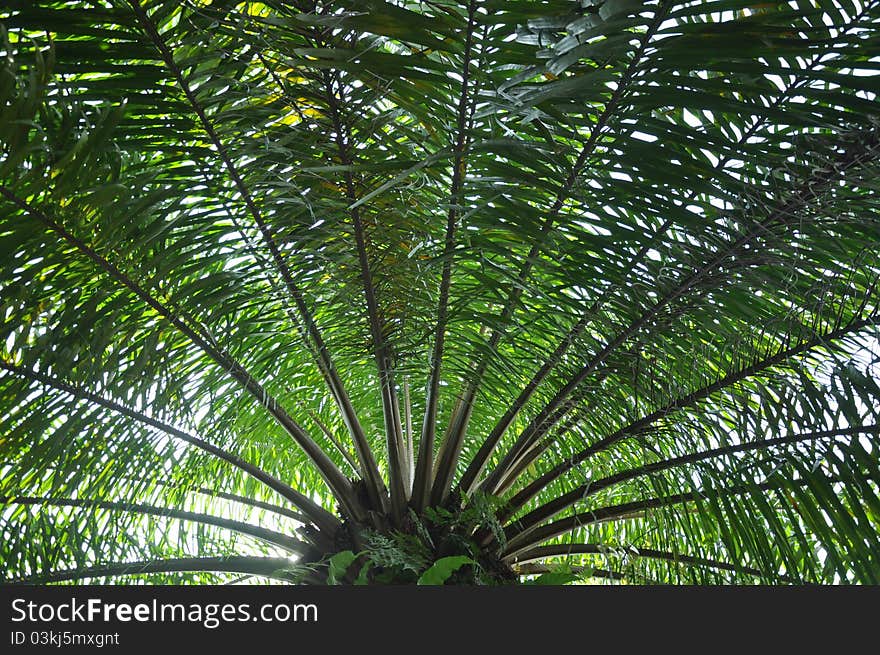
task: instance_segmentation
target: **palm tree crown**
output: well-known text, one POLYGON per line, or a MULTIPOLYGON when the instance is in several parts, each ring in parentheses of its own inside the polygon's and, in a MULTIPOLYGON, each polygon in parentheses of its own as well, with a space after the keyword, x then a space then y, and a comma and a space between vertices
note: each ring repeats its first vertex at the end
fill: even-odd
POLYGON ((639 583, 880 582, 880 393, 876 339, 880 308, 880 112, 877 105, 880 1, 651 0, 262 0, 3 0, 0 79, 0 326, 0 560, 6 581, 216 582, 235 579, 342 582, 500 583, 607 579, 639 583))

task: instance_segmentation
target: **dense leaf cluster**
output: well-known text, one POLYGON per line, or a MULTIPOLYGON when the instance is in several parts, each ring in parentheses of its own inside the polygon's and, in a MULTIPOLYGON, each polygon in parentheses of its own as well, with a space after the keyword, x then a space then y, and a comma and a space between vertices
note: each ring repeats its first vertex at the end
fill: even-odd
POLYGON ((197 582, 238 580, 487 583, 524 579, 689 583, 880 582, 880 396, 877 327, 880 316, 879 110, 880 3, 875 0, 543 0, 0 0, 0 568, 4 580, 197 582))

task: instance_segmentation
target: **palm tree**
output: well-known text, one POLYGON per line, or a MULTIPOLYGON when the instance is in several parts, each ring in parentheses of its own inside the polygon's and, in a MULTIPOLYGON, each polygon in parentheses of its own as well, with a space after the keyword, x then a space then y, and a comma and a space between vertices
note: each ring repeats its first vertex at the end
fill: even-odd
POLYGON ((633 583, 880 583, 880 393, 876 336, 880 310, 880 105, 880 1, 652 0, 262 0, 3 0, 2 5, 0 232, 2 333, 0 337, 0 560, 5 581, 215 582, 238 581, 489 584, 609 580, 633 583))

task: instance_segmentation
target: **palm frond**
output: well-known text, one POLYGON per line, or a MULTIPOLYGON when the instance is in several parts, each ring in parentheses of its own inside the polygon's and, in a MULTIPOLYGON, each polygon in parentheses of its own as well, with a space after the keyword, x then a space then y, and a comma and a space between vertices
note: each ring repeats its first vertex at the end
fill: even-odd
POLYGON ((3 580, 33 582, 327 582, 335 553, 357 552, 369 582, 414 582, 436 559, 463 557, 447 583, 501 584, 534 578, 635 583, 880 583, 878 315, 880 311, 879 86, 880 3, 875 0, 681 1, 377 0, 240 2, 231 0, 5 0, 0 7, 0 557, 3 580))

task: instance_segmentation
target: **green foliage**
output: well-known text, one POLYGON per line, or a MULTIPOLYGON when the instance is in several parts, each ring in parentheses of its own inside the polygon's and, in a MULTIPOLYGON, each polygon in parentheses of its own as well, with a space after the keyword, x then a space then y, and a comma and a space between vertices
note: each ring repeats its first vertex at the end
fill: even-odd
POLYGON ((346 550, 338 552, 331 557, 328 562, 328 566, 327 583, 331 585, 339 584, 348 569, 355 560, 357 556, 351 551, 346 550))
POLYGON ((442 585, 451 577, 454 572, 467 565, 472 565, 476 563, 473 560, 464 556, 449 556, 437 560, 420 576, 417 582, 418 585, 442 585))
POLYGON ((397 532, 393 532, 389 535, 370 533, 366 534, 366 554, 369 560, 376 566, 386 570, 384 574, 391 580, 401 579, 406 580, 416 577, 430 565, 430 552, 424 543, 414 535, 397 532))
POLYGON ((541 586, 558 586, 565 585, 591 578, 593 571, 589 568, 582 568, 578 571, 573 570, 570 565, 562 564, 557 564, 549 570, 523 582, 524 585, 541 586))
POLYGON ((231 0, 7 0, 0 8, 0 575, 3 580, 221 582, 243 577, 310 583, 416 583, 425 576, 446 584, 504 584, 523 576, 545 582, 711 583, 879 583, 880 579, 880 219, 879 2, 875 0, 764 3, 724 0, 553 0, 240 2, 231 0))
POLYGON ((498 502, 476 493, 472 503, 456 511, 445 508, 426 508, 424 520, 411 512, 407 532, 396 530, 384 533, 366 529, 361 535, 364 547, 359 553, 344 549, 327 560, 327 584, 337 584, 353 571, 358 570, 353 584, 388 583, 414 583, 424 585, 441 585, 452 579, 459 583, 490 585, 504 583, 491 569, 480 564, 488 556, 469 535, 493 522, 497 523, 497 518, 490 508, 497 508, 498 502), (461 554, 447 554, 454 551, 461 554))

